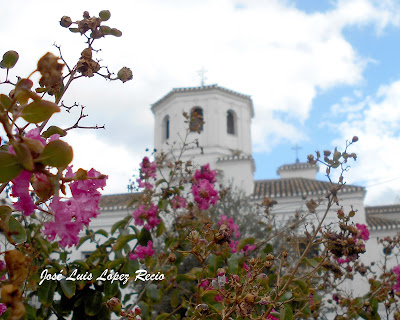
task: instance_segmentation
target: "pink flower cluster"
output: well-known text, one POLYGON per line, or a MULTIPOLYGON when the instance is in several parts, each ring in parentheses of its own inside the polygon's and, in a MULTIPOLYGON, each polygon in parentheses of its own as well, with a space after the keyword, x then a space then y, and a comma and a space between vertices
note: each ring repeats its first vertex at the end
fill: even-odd
POLYGON ((14 204, 14 208, 19 211, 23 212, 26 217, 32 214, 36 208, 36 206, 32 200, 32 198, 29 192, 30 181, 31 179, 32 173, 28 171, 24 170, 11 182, 13 183, 11 197, 18 197, 18 201, 14 204))
POLYGON ((219 199, 218 191, 214 190, 214 183, 216 182, 216 178, 217 172, 214 170, 210 170, 209 164, 205 164, 207 165, 202 166, 200 170, 196 170, 194 176, 194 180, 192 188, 192 192, 194 197, 194 200, 198 203, 199 209, 203 210, 207 210, 210 205, 214 205, 219 199))
POLYGON ((180 196, 176 196, 171 200, 171 204, 173 208, 173 209, 186 208, 187 204, 187 203, 186 199, 180 196))
POLYGON ((224 224, 228 226, 230 230, 230 235, 236 237, 236 238, 240 238, 239 226, 238 225, 234 223, 234 221, 232 217, 229 218, 225 215, 221 215, 221 217, 219 221, 218 220, 218 225, 220 226, 224 224))
POLYGON ((155 251, 153 249, 153 245, 152 241, 148 241, 147 246, 143 246, 139 245, 135 248, 134 253, 130 253, 129 258, 129 259, 133 260, 140 259, 145 259, 146 257, 150 257, 154 255, 155 251))
POLYGON ((369 240, 370 234, 366 225, 364 224, 358 224, 357 222, 356 226, 359 231, 359 236, 361 239, 365 241, 369 240))
POLYGON ((393 287, 393 289, 396 293, 400 293, 400 265, 397 265, 397 266, 393 268, 393 273, 397 275, 397 282, 393 287))
MULTIPOLYGON (((265 318, 268 319, 275 320, 279 320, 279 319, 270 314, 265 318)), ((271 311, 272 312, 276 312, 273 308, 271 311)))
POLYGON ((5 304, 1 303, 0 304, 0 315, 1 315, 7 311, 7 306, 5 304))
MULTIPOLYGON (((24 213, 24 215, 28 216, 32 214, 36 208, 36 206, 32 200, 29 191, 29 187, 32 175, 30 171, 23 170, 12 182, 13 184, 11 196, 18 197, 18 201, 14 204, 14 208, 24 213)), ((39 141, 43 146, 47 143, 44 138, 40 136, 40 129, 36 128, 29 131, 26 135, 27 138, 33 139, 39 141)), ((49 140, 54 140, 59 138, 59 135, 52 135, 49 140)), ((9 152, 15 155, 15 152, 12 146, 9 146, 9 152)))
POLYGON ((155 162, 150 162, 149 158, 148 157, 144 157, 140 165, 140 177, 137 181, 140 188, 152 189, 153 185, 152 184, 148 182, 151 178, 154 179, 156 178, 156 171, 157 167, 155 162))
MULTIPOLYGON (((96 218, 100 212, 99 205, 101 194, 97 189, 102 188, 106 185, 107 176, 101 177, 100 173, 93 169, 87 172, 88 179, 84 180, 77 180, 70 183, 69 186, 73 197, 64 202, 58 197, 54 197, 50 205, 50 207, 54 213, 54 222, 49 222, 45 224, 44 232, 52 242, 57 235, 61 239, 59 245, 63 247, 77 245, 79 241, 79 233, 83 225, 89 225, 91 218, 96 218)), ((67 170, 66 178, 75 176, 70 166, 67 170)))
POLYGON ((157 217, 158 212, 158 208, 157 206, 153 204, 145 205, 143 204, 138 207, 132 214, 136 225, 140 226, 144 226, 145 229, 150 230, 158 226, 161 221, 162 220, 157 217))

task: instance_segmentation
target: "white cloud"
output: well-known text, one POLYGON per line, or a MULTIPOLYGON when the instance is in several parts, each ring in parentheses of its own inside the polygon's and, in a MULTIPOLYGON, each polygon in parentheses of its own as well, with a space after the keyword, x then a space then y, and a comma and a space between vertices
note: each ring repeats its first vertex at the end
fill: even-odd
POLYGON ((112 145, 108 142, 100 140, 93 132, 84 132, 72 131, 67 135, 65 140, 73 146, 74 152, 74 161, 73 159, 74 170, 81 168, 88 170, 93 168, 102 173, 108 175, 107 185, 104 189, 104 193, 122 193, 127 192, 127 187, 129 180, 138 168, 141 160, 140 154, 134 153, 121 144, 116 143, 112 145))
MULTIPOLYGON (((350 171, 347 175, 349 183, 359 184, 372 187, 367 188, 366 204, 386 204, 397 201, 400 195, 399 180, 400 182, 400 168, 398 164, 400 157, 400 109, 397 102, 400 101, 400 80, 387 85, 381 86, 376 95, 367 98, 360 102, 355 102, 352 104, 344 105, 345 110, 348 112, 346 121, 337 126, 338 137, 333 144, 339 144, 346 139, 350 139, 354 135, 358 136, 359 140, 352 148, 358 155, 357 162, 351 165, 352 167, 350 171)), ((339 104, 333 107, 340 111, 339 104)))
MULTIPOLYGON (((333 9, 322 13, 307 14, 295 8, 291 1, 271 1, 251 0, 238 7, 236 1, 225 0, 215 1, 184 1, 138 0, 123 3, 101 0, 90 2, 71 0, 67 4, 48 0, 38 3, 26 0, 16 6, 10 2, 3 4, 0 18, 4 27, 0 33, 0 37, 7 48, 19 51, 21 57, 16 69, 17 74, 29 74, 35 67, 37 59, 49 50, 58 53, 51 45, 55 41, 62 46, 64 57, 71 63, 77 60, 84 45, 84 38, 60 27, 58 21, 62 15, 69 15, 74 20, 80 18, 84 9, 95 15, 102 9, 109 9, 112 15, 108 25, 123 30, 123 37, 100 39, 95 47, 103 50, 98 55, 110 69, 116 71, 123 66, 132 67, 134 80, 128 83, 104 83, 103 79, 78 79, 64 100, 68 105, 76 101, 86 106, 90 117, 85 119, 85 125, 106 124, 107 131, 93 135, 88 141, 84 139, 79 140, 79 151, 85 159, 91 159, 92 146, 122 146, 118 149, 130 156, 141 153, 153 145, 153 121, 149 106, 174 87, 196 86, 200 84, 196 71, 203 66, 209 71, 207 75, 209 84, 214 83, 253 96, 256 116, 253 122, 254 149, 258 151, 270 151, 280 142, 306 140, 306 136, 299 133, 312 108, 312 103, 318 92, 340 85, 354 85, 363 81, 363 71, 371 59, 359 55, 343 35, 343 29, 352 26, 374 25, 379 34, 389 24, 399 25, 399 10, 394 1, 340 0, 333 9)), ((117 157, 109 163, 118 168, 125 166, 124 157, 117 157)), ((58 118, 57 122, 69 125, 75 118, 58 118)), ((104 156, 97 156, 101 162, 104 156)))

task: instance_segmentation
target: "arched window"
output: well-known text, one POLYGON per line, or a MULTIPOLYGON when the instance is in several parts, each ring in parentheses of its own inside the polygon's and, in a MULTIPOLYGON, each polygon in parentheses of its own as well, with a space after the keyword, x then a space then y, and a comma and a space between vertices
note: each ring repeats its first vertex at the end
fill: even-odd
POLYGON ((168 115, 166 115, 163 120, 162 129, 163 140, 165 141, 165 140, 169 139, 170 135, 170 119, 168 115))
POLYGON ((227 112, 227 133, 232 135, 236 134, 235 121, 235 116, 233 111, 229 110, 227 112))
POLYGON ((203 113, 203 109, 200 107, 195 107, 193 108, 192 108, 190 116, 190 130, 193 131, 203 131, 203 125, 204 123, 203 118, 204 120, 203 113))

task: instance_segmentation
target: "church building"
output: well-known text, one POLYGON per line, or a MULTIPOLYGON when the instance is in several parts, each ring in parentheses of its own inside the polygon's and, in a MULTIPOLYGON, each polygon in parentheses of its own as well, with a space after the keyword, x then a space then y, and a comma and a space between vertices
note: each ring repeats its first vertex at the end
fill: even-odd
MULTIPOLYGON (((331 186, 329 182, 316 179, 319 166, 297 161, 291 164, 283 164, 277 170, 279 179, 254 180, 255 164, 252 155, 251 120, 255 116, 253 103, 250 96, 215 85, 203 85, 198 87, 174 88, 151 106, 155 121, 154 130, 154 147, 158 152, 162 150, 176 152, 180 149, 180 143, 186 132, 183 112, 190 114, 195 112, 203 118, 204 122, 200 129, 200 134, 194 131, 189 133, 189 139, 198 139, 200 148, 189 148, 183 156, 182 161, 192 160, 197 166, 209 163, 211 168, 219 170, 220 182, 241 189, 255 202, 260 203, 266 196, 277 201, 272 211, 278 219, 284 219, 297 213, 307 212, 306 199, 323 199, 331 186)), ((377 251, 377 238, 395 234, 400 230, 400 205, 364 207, 364 198, 367 191, 363 186, 346 185, 337 194, 344 211, 357 210, 355 222, 367 224, 372 237, 367 244, 367 252, 371 252, 370 256, 366 257, 368 261, 375 261, 384 254, 377 251)), ((113 223, 131 211, 127 206, 132 196, 131 192, 124 194, 103 196, 100 204, 102 213, 100 218, 93 221, 92 225, 95 229, 97 224, 103 228, 111 228, 113 223)), ((341 207, 334 207, 327 217, 327 223, 337 221, 336 210, 341 207)))

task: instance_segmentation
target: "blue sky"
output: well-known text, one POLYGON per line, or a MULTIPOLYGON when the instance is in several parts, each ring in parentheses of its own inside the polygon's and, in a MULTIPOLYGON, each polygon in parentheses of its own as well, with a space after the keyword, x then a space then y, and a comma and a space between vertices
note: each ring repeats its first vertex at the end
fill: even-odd
MULTIPOLYGON (((86 106, 89 116, 83 124, 106 124, 107 130, 71 132, 67 137, 75 149, 75 165, 88 168, 93 167, 110 175, 107 193, 125 192, 128 181, 146 150, 153 146, 153 117, 149 106, 175 87, 199 86, 198 70, 203 66, 207 69, 207 83, 219 85, 252 96, 256 115, 252 123, 253 150, 257 168, 255 179, 275 178, 278 166, 296 161, 292 148, 297 142, 302 148, 299 154, 301 161, 316 150, 342 148, 346 140, 357 134, 361 140, 352 149, 360 155, 346 178, 348 183, 369 186, 366 198, 366 204, 388 204, 400 201, 400 180, 386 181, 400 176, 396 159, 400 158, 400 66, 399 59, 400 5, 397 0, 248 0, 244 1, 224 0, 133 0, 123 5, 103 0, 87 1, 70 0, 68 4, 46 0, 41 1, 40 7, 35 1, 19 0, 18 6, 10 2, 4 4, 0 13, 0 37, 7 48, 20 52, 20 59, 15 70, 15 74, 29 74, 35 67, 37 60, 48 51, 57 52, 52 43, 60 44, 67 61, 75 62, 84 46, 84 39, 59 26, 58 21, 64 14, 78 20, 85 9, 96 15, 102 8, 111 10, 110 26, 119 28, 124 33, 121 38, 100 39, 98 43, 102 50, 97 55, 114 71, 126 65, 134 71, 134 80, 128 83, 105 83, 103 79, 81 79, 71 86, 69 95, 65 97, 65 104, 77 102, 86 106)), ((69 126, 74 123, 77 113, 56 115, 55 121, 62 126, 69 126)))

